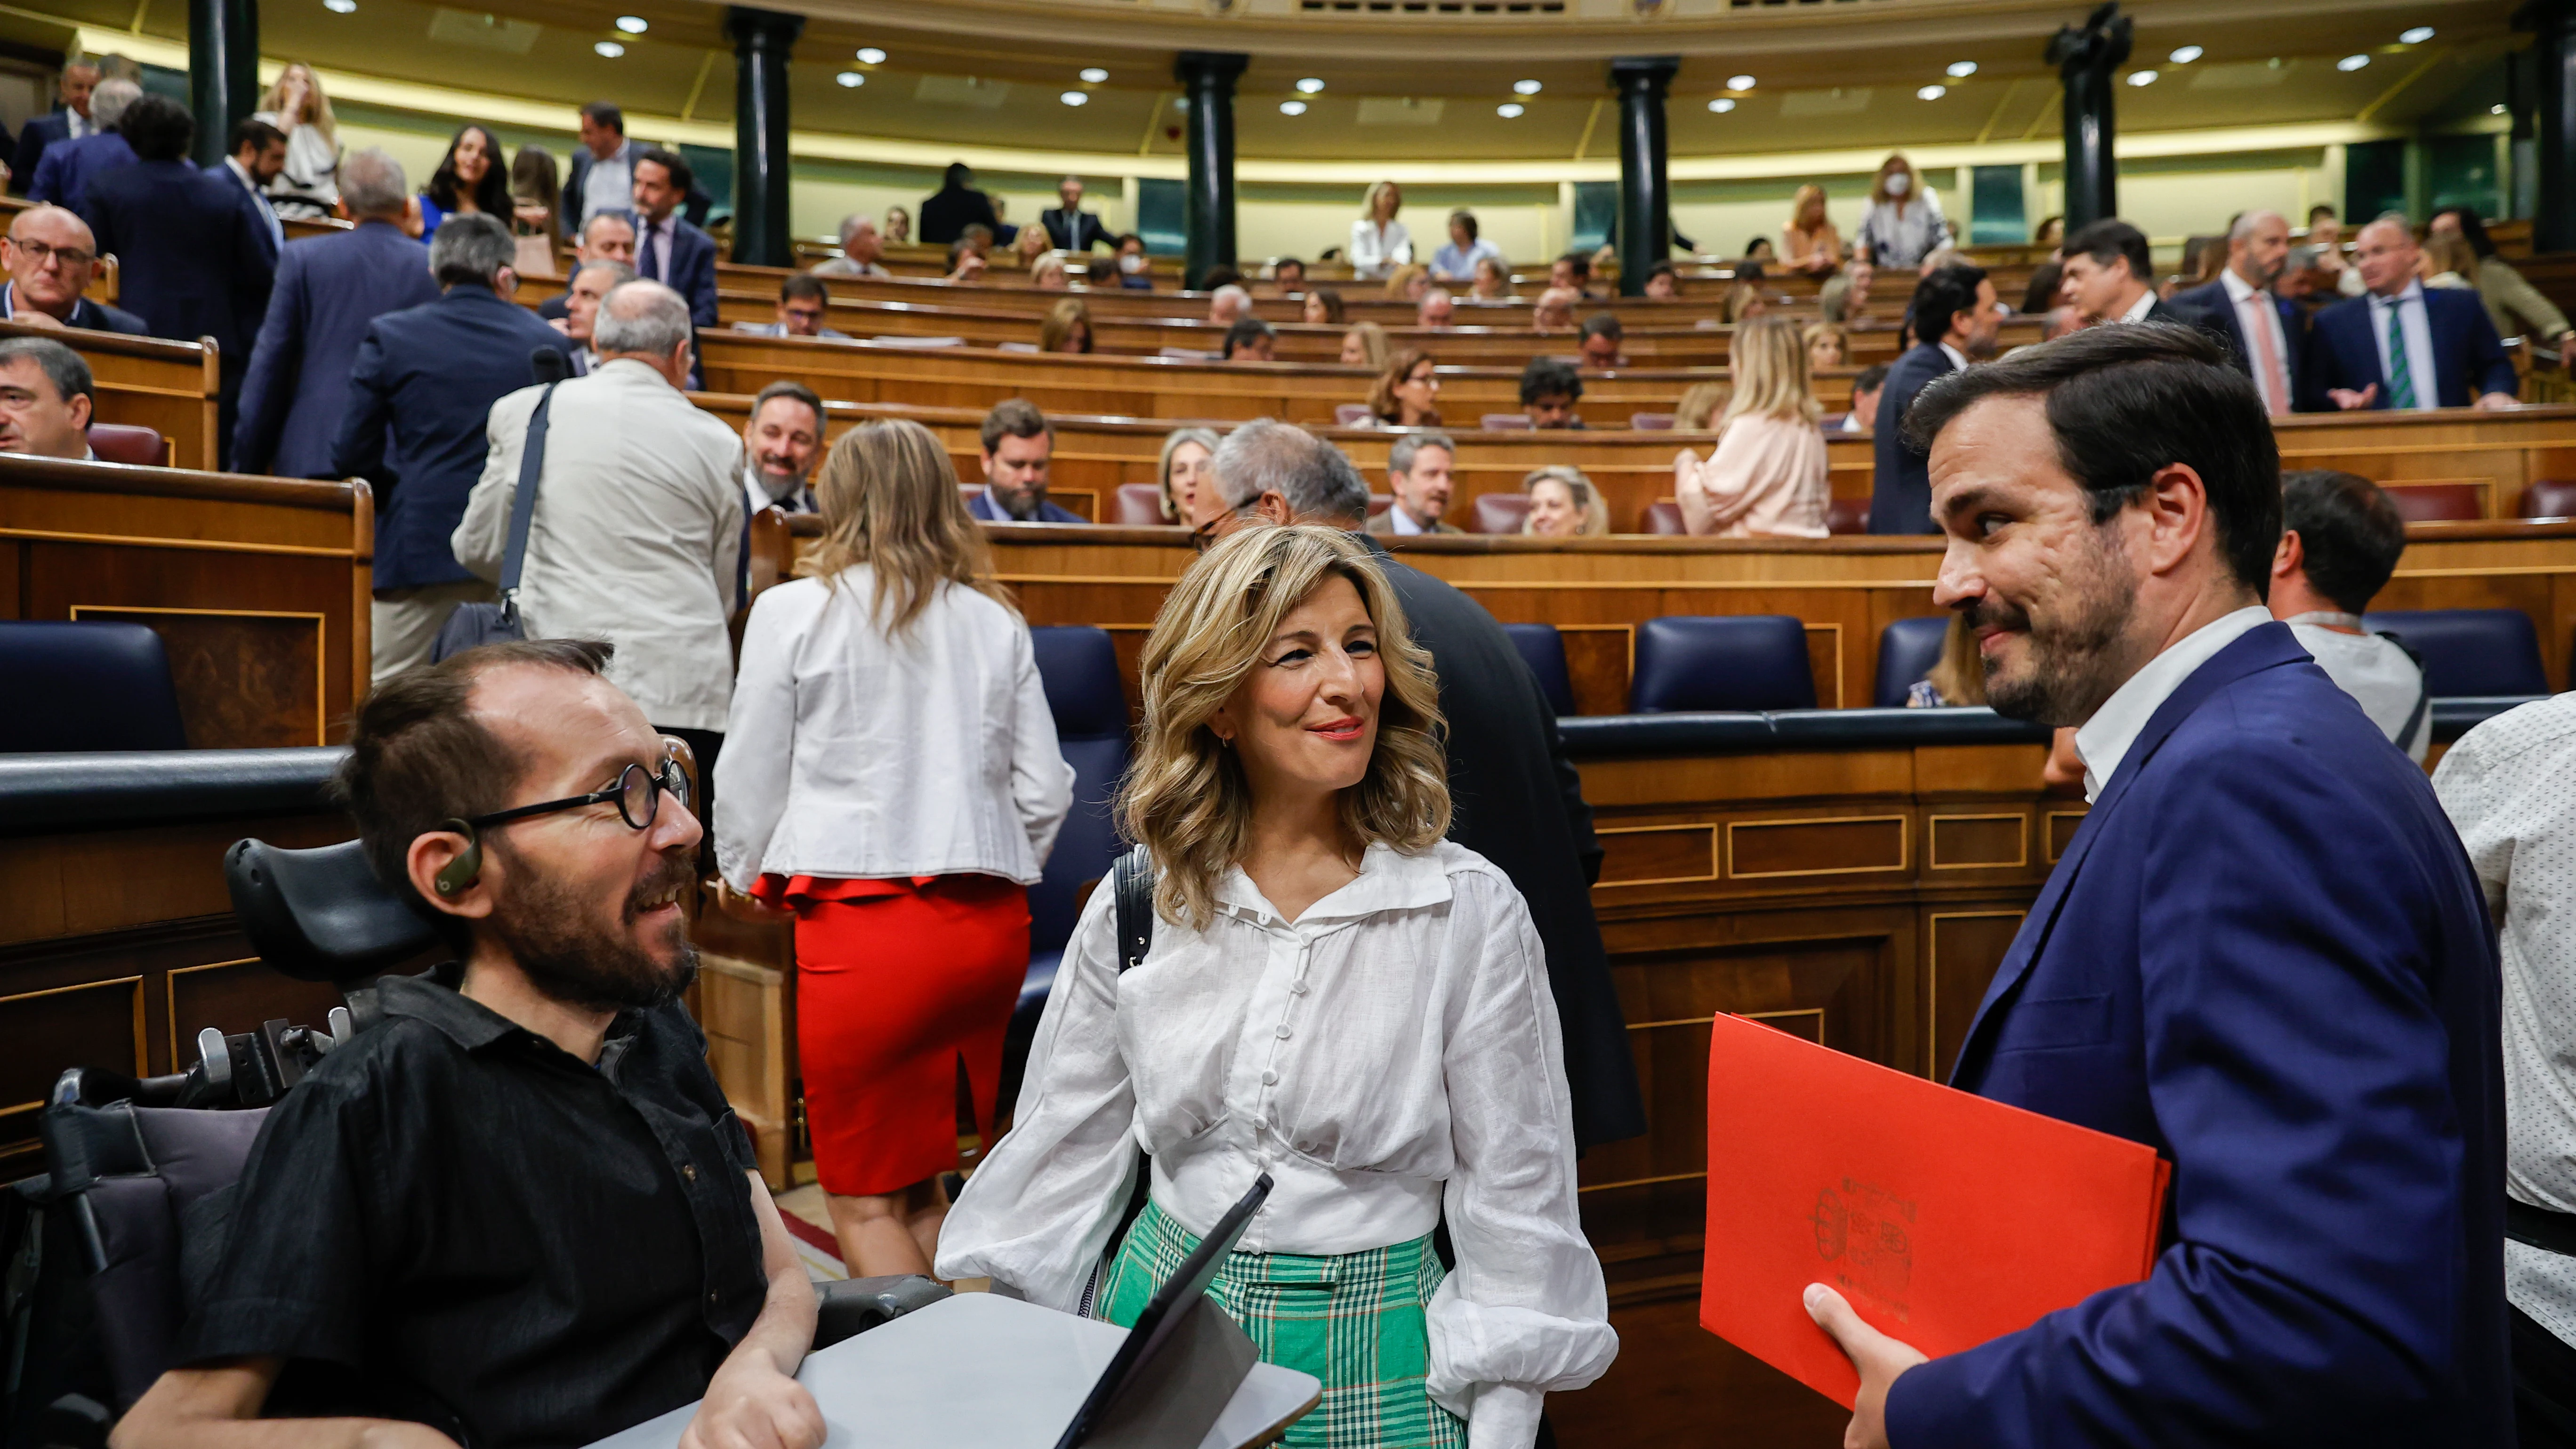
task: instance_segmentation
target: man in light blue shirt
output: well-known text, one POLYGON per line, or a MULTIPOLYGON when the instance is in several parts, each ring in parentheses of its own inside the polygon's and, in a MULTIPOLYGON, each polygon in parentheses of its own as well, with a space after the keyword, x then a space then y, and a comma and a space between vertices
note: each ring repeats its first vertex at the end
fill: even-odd
POLYGON ((624 132, 622 109, 608 102, 594 102, 581 107, 579 127, 580 148, 574 152, 569 182, 563 193, 564 229, 577 233, 591 216, 603 211, 624 212, 632 206, 632 147, 624 132))
POLYGON ((1448 220, 1450 241, 1435 252, 1432 262, 1433 272, 1437 278, 1473 284, 1477 262, 1482 258, 1491 257, 1503 265, 1503 254, 1495 244, 1480 239, 1478 222, 1471 211, 1461 207, 1451 213, 1448 220))

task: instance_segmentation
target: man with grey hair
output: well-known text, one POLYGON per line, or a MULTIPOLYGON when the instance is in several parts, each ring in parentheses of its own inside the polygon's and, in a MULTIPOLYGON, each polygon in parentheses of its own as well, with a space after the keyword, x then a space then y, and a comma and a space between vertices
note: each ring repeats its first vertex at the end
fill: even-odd
POLYGON ((2270 415, 2277 417, 2292 412, 2298 392, 2294 343, 2304 335, 2294 314, 2272 289, 2281 275, 2290 244, 2286 218, 2268 209, 2242 212, 2232 222, 2227 241, 2227 263, 2217 280, 2173 295, 2171 305, 2179 311, 2198 314, 2201 325, 2228 343, 2230 365, 2252 377, 2270 415))
POLYGON ((2426 289, 2417 275, 2421 252, 2406 216, 2392 211, 2364 226, 2358 236, 2354 265, 2363 280, 2364 294, 2323 309, 2313 321, 2305 368, 2308 411, 2368 409, 2423 410, 2473 406, 2485 411, 2515 407, 2519 381, 2493 324, 2474 290, 2426 289))
MULTIPOLYGON (((1402 563, 1376 538, 1361 532, 1402 605, 1413 639, 1433 656, 1442 712, 1452 725, 1444 738, 1454 811, 1450 838, 1484 856, 1505 872, 1528 904, 1545 952, 1551 991, 1557 1002, 1577 1143, 1587 1147, 1643 1134, 1645 1120, 1624 1023, 1589 896, 1604 857, 1547 697, 1511 639, 1483 608, 1454 586, 1402 563)), ((1211 463, 1219 494, 1230 509, 1209 527, 1217 536, 1262 522, 1322 524, 1352 530, 1361 529, 1369 497, 1361 473, 1338 448, 1293 425, 1265 419, 1239 426, 1221 443, 1211 463)))
MULTIPOLYGON (((592 215, 576 235, 574 246, 576 268, 597 261, 612 261, 624 265, 631 274, 635 263, 636 233, 631 217, 622 212, 603 212, 592 215)), ((538 315, 550 321, 559 321, 567 316, 568 304, 565 296, 559 295, 539 304, 538 315)))
POLYGON ((1389 452, 1388 480, 1395 502, 1384 512, 1368 519, 1367 532, 1383 536, 1412 536, 1430 533, 1456 534, 1464 531, 1443 517, 1454 495, 1453 475, 1456 447, 1450 438, 1438 432, 1407 432, 1396 440, 1389 452))
POLYGON ((494 590, 459 562, 449 543, 486 458, 486 421, 496 400, 536 381, 535 351, 569 352, 565 339, 513 301, 515 243, 504 221, 482 213, 461 213, 443 222, 425 256, 442 295, 424 304, 384 314, 367 324, 348 371, 347 402, 327 471, 334 476, 365 478, 375 489, 376 535, 371 676, 378 681, 427 660, 438 631, 457 603, 489 601, 494 590))
POLYGON ((842 220, 838 231, 842 256, 828 259, 811 269, 817 275, 886 278, 892 275, 878 260, 882 253, 882 241, 875 222, 865 215, 853 213, 842 220))
MULTIPOLYGON (((599 365, 553 389, 517 602, 528 638, 606 639, 617 649, 606 675, 637 701, 655 726, 692 744, 702 781, 711 781, 729 706, 733 659, 728 623, 735 601, 745 506, 743 440, 723 422, 694 406, 682 390, 692 364, 692 314, 678 291, 641 278, 618 286, 601 301, 591 334, 599 365)), ((484 467, 452 539, 457 559, 485 580, 499 580, 530 423, 544 390, 531 387, 512 393, 491 407, 484 467)))
POLYGON ((1454 296, 1445 289, 1433 288, 1425 293, 1417 305, 1417 327, 1430 330, 1450 330, 1454 320, 1454 296))
POLYGON ((1250 293, 1242 285, 1232 283, 1217 288, 1211 295, 1207 320, 1212 327, 1229 327, 1238 319, 1252 312, 1252 299, 1250 293))
POLYGON ((92 371, 78 353, 51 338, 20 336, 0 340, 0 454, 78 460, 95 460, 86 435, 95 405, 92 371))
POLYGON ((65 205, 78 209, 85 199, 87 180, 98 172, 137 161, 137 154, 119 128, 126 109, 144 93, 137 82, 120 78, 100 82, 91 95, 91 116, 97 128, 88 135, 45 148, 42 161, 33 166, 27 192, 30 200, 65 205))
POLYGON ((1116 244, 1099 216, 1080 209, 1085 185, 1079 176, 1066 175, 1059 184, 1059 207, 1042 211, 1040 221, 1054 247, 1077 254, 1087 254, 1094 246, 1116 244))
POLYGON ((440 290, 430 271, 430 248, 404 234, 403 225, 411 203, 407 178, 399 162, 379 147, 352 151, 339 165, 340 202, 355 225, 350 231, 299 242, 282 251, 273 291, 248 363, 235 430, 233 465, 238 471, 296 478, 335 476, 333 447, 349 400, 350 375, 368 327, 380 316, 437 301, 440 290))
POLYGON ((599 358, 593 347, 595 324, 599 306, 609 292, 636 278, 632 268, 618 261, 596 260, 578 265, 564 293, 565 317, 549 323, 578 345, 571 360, 573 376, 586 376, 598 366, 599 358))

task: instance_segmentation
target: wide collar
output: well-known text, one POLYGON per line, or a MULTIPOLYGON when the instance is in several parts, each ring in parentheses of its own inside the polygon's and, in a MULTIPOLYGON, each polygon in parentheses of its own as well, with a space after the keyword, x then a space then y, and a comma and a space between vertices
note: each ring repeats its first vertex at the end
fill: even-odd
POLYGON ((1353 921, 1386 911, 1419 908, 1444 903, 1453 896, 1447 872, 1436 848, 1417 854, 1405 854, 1381 842, 1366 848, 1357 877, 1309 907, 1293 924, 1275 909, 1239 865, 1229 869, 1216 887, 1218 909, 1267 930, 1296 931, 1353 921))
POLYGON ((2084 758, 2093 796, 2099 796, 2157 709, 2192 673, 2244 633, 2270 619, 2263 607, 2250 605, 2213 620, 2179 640, 2143 665, 2106 700, 2076 733, 2077 753, 2084 758))

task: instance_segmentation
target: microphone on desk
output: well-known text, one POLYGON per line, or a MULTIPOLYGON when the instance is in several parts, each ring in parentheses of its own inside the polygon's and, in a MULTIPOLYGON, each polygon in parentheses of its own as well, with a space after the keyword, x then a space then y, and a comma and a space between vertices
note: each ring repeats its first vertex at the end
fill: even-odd
POLYGON ((559 349, 549 346, 541 346, 531 350, 530 361, 536 383, 541 385, 561 382, 570 375, 570 362, 559 349))

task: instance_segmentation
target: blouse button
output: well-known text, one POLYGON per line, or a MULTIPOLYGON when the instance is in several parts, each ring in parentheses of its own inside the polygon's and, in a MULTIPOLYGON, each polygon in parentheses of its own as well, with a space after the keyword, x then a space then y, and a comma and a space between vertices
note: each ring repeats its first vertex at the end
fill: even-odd
POLYGON ((1266 1085, 1276 1084, 1278 1077, 1276 1070, 1265 1070, 1261 1075, 1261 1081, 1266 1085))
POLYGON ((1276 1036, 1282 1040, 1292 1037, 1292 1029, 1284 1023, 1276 1027, 1276 1036))
POLYGON ((1290 989, 1293 994, 1303 995, 1308 993, 1309 987, 1303 980, 1292 983, 1290 989))

